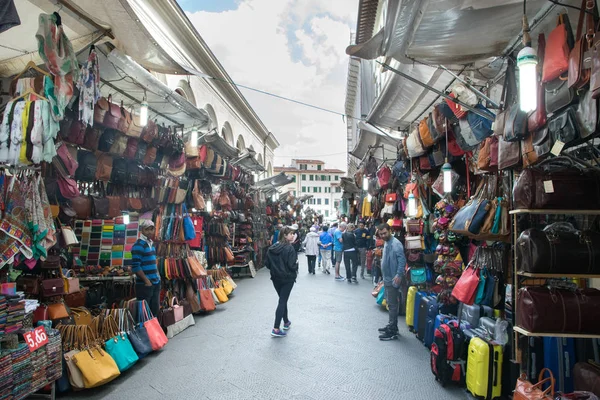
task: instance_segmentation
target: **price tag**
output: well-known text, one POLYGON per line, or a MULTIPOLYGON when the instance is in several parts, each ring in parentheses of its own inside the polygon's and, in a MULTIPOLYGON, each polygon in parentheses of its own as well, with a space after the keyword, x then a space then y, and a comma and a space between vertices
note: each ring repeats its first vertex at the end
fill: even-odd
POLYGON ((563 149, 565 145, 565 143, 559 140, 557 140, 551 150, 551 153, 556 156, 559 156, 563 149))
POLYGON ((554 191, 553 184, 551 180, 548 180, 543 182, 544 186, 545 193, 554 193, 554 191))
POLYGON ((48 342, 48 338, 44 326, 40 326, 31 331, 23 334, 25 340, 29 347, 30 352, 32 352, 47 344, 48 342))

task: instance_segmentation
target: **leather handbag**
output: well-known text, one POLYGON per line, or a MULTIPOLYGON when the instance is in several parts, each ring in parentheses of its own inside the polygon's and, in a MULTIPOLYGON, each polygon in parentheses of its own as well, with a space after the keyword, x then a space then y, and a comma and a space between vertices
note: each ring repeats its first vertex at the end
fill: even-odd
POLYGON ((96 102, 96 103, 94 107, 94 124, 98 124, 103 125, 105 116, 109 109, 109 103, 106 98, 102 97, 96 102))
POLYGON ((77 148, 69 146, 65 142, 60 142, 57 146, 56 150, 57 154, 52 160, 54 166, 59 166, 60 175, 65 176, 73 176, 78 168, 79 164, 77 160, 77 148))
POLYGON ((427 120, 428 125, 429 133, 432 139, 433 143, 436 143, 445 137, 445 131, 443 128, 443 123, 442 126, 442 130, 438 131, 436 127, 436 122, 435 124, 433 112, 431 112, 428 117, 427 120))
POLYGON ((141 324, 134 324, 133 319, 129 310, 125 310, 127 318, 129 322, 129 326, 127 330, 127 335, 131 343, 139 358, 142 359, 153 351, 147 331, 145 327, 141 324))
POLYGON ((538 159, 538 155, 534 147, 533 142, 534 136, 530 135, 525 139, 523 140, 521 144, 522 160, 522 164, 524 168, 529 167, 537 163, 538 159))
MULTIPOLYGON (((107 352, 114 360, 120 372, 126 371, 134 365, 139 359, 126 333, 118 327, 113 315, 109 315, 104 321, 103 330, 108 331, 105 337, 108 337, 105 343, 105 348, 107 352)), ((124 312, 124 310, 119 310, 119 318, 124 312)))
POLYGON ((98 150, 98 146, 101 135, 102 137, 103 130, 99 127, 88 127, 85 134, 84 142, 82 146, 90 151, 94 151, 98 150))
POLYGON ((48 318, 53 321, 69 317, 69 315, 65 306, 63 302, 60 302, 56 303, 50 304, 47 306, 47 310, 48 318))
POLYGON ((545 368, 541 370, 536 384, 532 384, 527 378, 526 374, 522 373, 517 380, 516 386, 513 392, 513 400, 555 400, 554 396, 555 380, 550 369, 545 368), (546 373, 550 375, 546 379, 544 377, 546 373))
POLYGON ((88 196, 79 196, 71 200, 71 207, 75 210, 77 218, 82 219, 89 219, 92 213, 92 199, 88 196))
POLYGON ((194 205, 194 208, 199 211, 203 211, 205 208, 205 203, 204 198, 199 188, 199 184, 198 180, 195 180, 194 186, 192 192, 192 197, 194 205))
POLYGON ((480 145, 479 150, 477 161, 477 169, 484 171, 493 172, 497 171, 498 145, 498 139, 494 134, 484 140, 480 145))
POLYGON ((112 163, 112 167, 110 181, 115 184, 127 184, 127 172, 128 162, 125 158, 119 157, 113 159, 112 163))
POLYGON ((130 159, 134 159, 136 155, 138 147, 138 139, 136 138, 129 137, 127 140, 126 147, 123 153, 123 157, 130 159))
POLYGON ((539 161, 549 155, 552 147, 553 143, 548 127, 545 127, 537 131, 532 134, 532 142, 533 148, 539 161))
POLYGON ((60 278, 51 278, 47 279, 43 279, 41 282, 41 286, 42 296, 46 298, 57 296, 61 296, 65 294, 64 287, 64 281, 60 278))
POLYGON ((92 182, 96 179, 97 159, 94 153, 87 151, 78 151, 78 167, 75 173, 75 180, 82 182, 92 182))
POLYGON ((48 320, 48 308, 45 304, 40 304, 35 310, 33 313, 33 322, 36 323, 39 321, 43 321, 48 320))
MULTIPOLYGON (((113 380, 119 376, 120 372, 113 358, 99 346, 95 345, 79 352, 72 357, 75 364, 82 374, 85 388, 94 388, 105 384, 113 380)), ((97 339, 87 339, 88 342, 92 342, 97 339)))
POLYGON ((592 93, 593 98, 597 99, 600 95, 600 38, 596 38, 591 49, 591 57, 592 63, 590 81, 590 87, 589 89, 592 93))
MULTIPOLYGON (((481 104, 477 104, 475 107, 477 110, 489 116, 487 118, 470 111, 467 114, 467 119, 470 130, 478 143, 472 144, 470 142, 467 144, 474 146, 478 144, 493 133, 492 126, 496 116, 489 110, 481 104)), ((514 124, 518 127, 518 123, 514 124)), ((461 128, 462 131, 462 125, 461 128)))
POLYGON ((570 223, 554 223, 541 230, 534 228, 523 231, 516 242, 516 251, 520 266, 523 271, 533 273, 596 274, 600 273, 600 233, 592 232, 583 232, 576 230, 570 223))
POLYGON ((103 125, 109 128, 118 130, 120 121, 122 117, 121 108, 119 105, 112 103, 112 95, 109 95, 108 100, 109 107, 108 111, 104 115, 103 125))
POLYGON ((475 194, 464 207, 460 208, 453 218, 449 225, 450 230, 456 233, 466 235, 478 235, 488 211, 487 207, 488 207, 489 200, 483 197, 483 193, 487 186, 487 181, 482 179, 475 194))
POLYGON ((423 250, 424 248, 424 244, 423 237, 420 235, 416 236, 409 236, 405 237, 405 248, 408 250, 423 250))
POLYGON ((17 279, 16 283, 18 291, 22 291, 27 294, 36 295, 40 294, 40 279, 38 276, 24 275, 20 275, 17 279))
POLYGON ((520 142, 508 142, 503 139, 503 137, 498 137, 498 169, 502 170, 515 168, 519 166, 522 160, 520 146, 520 142))
POLYGON ((121 100, 121 107, 120 105, 121 114, 121 118, 119 121, 117 129, 122 133, 126 135, 129 130, 129 128, 132 122, 132 116, 130 112, 123 107, 123 103, 121 100))
POLYGON ((581 6, 575 39, 575 43, 569 54, 568 67, 568 84, 570 88, 581 89, 589 83, 591 72, 591 62, 587 66, 584 60, 584 55, 592 46, 592 42, 594 35, 594 18, 593 13, 595 6, 594 0, 582 0, 581 6), (583 32, 583 26, 585 22, 587 31, 583 32))
POLYGON ((155 121, 148 119, 146 126, 143 128, 142 132, 141 139, 148 143, 152 143, 154 140, 158 138, 158 127, 155 121))
MULTIPOLYGON (((449 99, 445 99, 445 101, 449 108, 456 117, 456 118, 461 119, 466 118, 467 113, 468 112, 463 110, 461 106, 457 103, 449 99)), ((454 98, 455 97, 456 97, 454 93, 450 93, 449 96, 454 98)))
POLYGON ((418 129, 419 135, 424 148, 428 148, 432 146, 435 142, 433 137, 429 129, 429 117, 425 117, 424 119, 420 121, 418 129))
POLYGON ((150 144, 147 148, 143 161, 144 166, 145 165, 150 165, 154 163, 157 157, 157 148, 154 146, 150 146, 150 144))
MULTIPOLYGON (((537 96, 537 108, 528 114, 528 126, 527 128, 530 133, 534 132, 546 125, 547 117, 547 112, 545 102, 545 90, 544 85, 541 80, 541 72, 538 75, 537 96)), ((543 54, 545 49, 545 35, 541 32, 538 37, 538 54, 543 54)), ((543 64, 543 59, 542 57, 538 65, 538 71, 540 71, 543 64)))
POLYGON ((463 272, 461 276, 456 283, 452 291, 452 295, 459 301, 467 305, 473 305, 480 279, 479 274, 479 268, 475 267, 471 262, 463 272))
POLYGON ((66 305, 71 308, 76 307, 81 307, 85 306, 85 304, 87 288, 80 288, 80 290, 81 291, 68 294, 65 295, 64 298, 66 305))
POLYGON ((596 289, 579 289, 575 290, 544 287, 525 287, 518 292, 518 305, 517 324, 528 331, 536 333, 563 333, 586 334, 600 334, 600 326, 597 322, 600 317, 600 291, 596 289))
POLYGON ((596 133, 598 122, 598 100, 593 98, 591 91, 586 91, 584 95, 580 97, 580 100, 578 104, 576 113, 579 130, 579 136, 582 138, 586 138, 596 133))
POLYGON ((453 129, 457 144, 464 152, 468 152, 474 150, 478 146, 480 142, 474 134, 468 121, 468 119, 461 119, 458 125, 453 129))
POLYGON ((146 329, 151 346, 153 351, 159 350, 164 347, 168 343, 168 339, 165 334, 161 327, 157 318, 153 317, 148 305, 145 301, 141 301, 138 306, 142 308, 141 314, 144 328, 146 329))
POLYGON ((573 370, 574 386, 577 390, 584 390, 593 393, 598 396, 600 396, 600 366, 595 362, 589 361, 591 362, 580 362, 576 363, 573 370))
POLYGON ((600 202, 600 180, 596 174, 587 169, 580 168, 570 159, 561 157, 544 160, 535 167, 524 169, 515 183, 513 190, 513 205, 515 209, 597 209, 600 202))
POLYGON ((71 308, 71 313, 75 322, 75 325, 84 325, 88 326, 92 324, 92 315, 90 311, 86 308, 84 307, 74 307, 76 308, 71 308))
POLYGON ((544 54, 544 61, 542 79, 543 82, 547 83, 557 78, 568 70, 569 64, 569 56, 571 47, 569 44, 568 35, 571 29, 565 22, 568 18, 568 14, 560 14, 558 17, 557 26, 553 29, 549 35, 544 54))
POLYGON ((426 152, 425 148, 424 148, 420 138, 419 132, 417 128, 415 128, 406 140, 406 145, 408 153, 409 158, 413 158, 418 157, 425 154, 426 152))
POLYGON ((508 116, 504 126, 504 133, 503 138, 505 141, 512 142, 523 140, 527 135, 527 114, 521 110, 519 104, 513 104, 508 111, 508 116))
MULTIPOLYGON (((109 153, 118 156, 124 155, 125 151, 127 148, 128 142, 128 137, 119 133, 120 134, 117 134, 113 143, 110 148, 109 153)), ((131 157, 132 159, 135 155, 135 150, 133 153, 133 157, 131 157)), ((130 141, 132 139, 130 138, 129 138, 130 141)))
POLYGON ((554 80, 545 84, 545 104, 547 113, 552 114, 568 106, 574 102, 575 98, 575 91, 571 88, 568 87, 567 81, 560 78, 554 80))
POLYGON ((137 141, 137 149, 135 155, 135 159, 140 162, 143 162, 145 158, 148 148, 150 147, 146 142, 142 141, 137 141))
POLYGON ((576 140, 579 138, 579 129, 577 121, 576 109, 575 105, 566 109, 559 114, 556 114, 548 123, 548 129, 553 141, 555 142, 559 140, 564 143, 567 144, 576 140))
POLYGON ((212 295, 212 293, 210 289, 204 288, 206 289, 199 289, 198 293, 201 309, 206 312, 213 311, 216 309, 216 305, 212 295))
POLYGON ((119 133, 118 131, 111 129, 104 129, 99 139, 98 143, 97 150, 106 153, 108 153, 111 149, 119 133))
POLYGON ((99 154, 97 161, 96 173, 95 176, 96 180, 107 182, 111 179, 112 172, 113 166, 113 157, 108 154, 99 154))
POLYGON ((64 283, 65 289, 65 293, 68 294, 76 293, 80 291, 79 278, 76 277, 74 270, 70 269, 71 270, 67 270, 67 274, 63 276, 64 283))

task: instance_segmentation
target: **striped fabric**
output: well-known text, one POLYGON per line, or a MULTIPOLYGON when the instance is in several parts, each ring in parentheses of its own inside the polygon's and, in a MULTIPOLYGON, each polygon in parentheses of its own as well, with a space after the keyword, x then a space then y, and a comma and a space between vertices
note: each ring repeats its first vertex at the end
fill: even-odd
MULTIPOLYGON (((138 239, 133 246, 131 251, 132 257, 132 271, 136 273, 141 270, 153 284, 158 284, 160 281, 160 277, 157 268, 156 251, 154 247, 149 245, 145 240, 138 239)), ((142 283, 137 277, 136 278, 136 283, 142 283)))

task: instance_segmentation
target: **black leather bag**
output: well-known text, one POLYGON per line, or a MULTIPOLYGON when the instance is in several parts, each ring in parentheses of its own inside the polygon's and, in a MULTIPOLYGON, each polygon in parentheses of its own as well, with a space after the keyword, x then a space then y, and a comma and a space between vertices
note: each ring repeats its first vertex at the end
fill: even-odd
POLYGON ((109 152, 115 141, 118 134, 119 134, 117 130, 111 129, 105 129, 101 136, 99 140, 98 146, 98 150, 102 152, 109 152))
POLYGON ((113 161, 113 165, 111 173, 111 182, 115 184, 125 184, 127 180, 127 160, 124 158, 115 158, 113 161))
POLYGON ((580 138, 576 112, 576 107, 570 107, 555 116, 548 122, 548 130, 554 143, 558 140, 566 144, 567 144, 580 138))
POLYGON ((513 142, 522 140, 526 138, 527 134, 527 113, 521 111, 519 104, 514 104, 510 107, 507 120, 505 122, 503 139, 508 142, 513 142))
POLYGON ((549 130, 547 126, 546 126, 533 133, 532 142, 534 150, 539 160, 549 155, 554 142, 551 137, 549 130))
POLYGON ((543 231, 535 228, 523 231, 517 241, 516 248, 519 265, 523 271, 533 273, 554 273, 595 274, 600 273, 600 233, 594 232, 581 232, 577 230, 569 223, 555 223, 546 227, 543 231))
POLYGON ((97 161, 96 157, 93 152, 79 150, 78 155, 78 162, 79 164, 77 169, 75 172, 75 179, 78 181, 88 182, 92 182, 95 180, 97 165, 97 161))
POLYGON ((548 114, 554 113, 572 104, 575 99, 575 94, 574 90, 568 87, 567 80, 562 80, 559 78, 545 84, 545 98, 546 110, 548 114))

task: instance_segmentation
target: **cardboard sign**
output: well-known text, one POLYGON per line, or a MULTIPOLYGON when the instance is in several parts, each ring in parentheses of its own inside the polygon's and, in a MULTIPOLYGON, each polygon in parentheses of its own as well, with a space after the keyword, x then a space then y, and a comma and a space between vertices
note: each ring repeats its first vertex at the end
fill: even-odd
POLYGON ((23 334, 25 340, 29 347, 30 352, 32 352, 47 344, 48 342, 48 337, 45 330, 44 326, 40 326, 31 331, 23 334))

